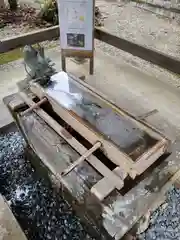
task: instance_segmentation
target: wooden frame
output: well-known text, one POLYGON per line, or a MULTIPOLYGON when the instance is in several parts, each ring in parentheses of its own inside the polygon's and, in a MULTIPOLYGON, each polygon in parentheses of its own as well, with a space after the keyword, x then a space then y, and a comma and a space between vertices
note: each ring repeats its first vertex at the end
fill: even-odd
MULTIPOLYGON (((104 188, 99 188, 99 187, 98 183, 93 186, 91 190, 96 196, 98 199, 102 200, 112 191, 116 188, 121 189, 124 185, 121 172, 122 174, 122 170, 118 167, 112 171, 108 168, 98 159, 93 155, 91 154, 92 152, 92 148, 90 152, 79 142, 64 128, 59 124, 45 112, 41 109, 39 104, 39 108, 34 108, 34 103, 32 99, 28 97, 25 93, 21 92, 20 95, 24 102, 28 105, 30 109, 40 116, 44 121, 62 137, 66 142, 80 154, 82 155, 83 161, 85 161, 85 160, 97 170, 103 177, 101 181, 106 183, 104 188), (86 152, 86 157, 85 155, 86 152)), ((74 169, 77 165, 76 163, 80 164, 82 162, 82 158, 80 162, 79 161, 80 158, 67 168, 62 171, 61 179, 64 183, 63 176, 64 176, 74 169)), ((100 147, 99 142, 94 149, 93 147, 93 152, 97 147, 99 148, 100 147)), ((23 116, 28 113, 28 111, 24 114, 23 112, 22 116, 23 116)))
POLYGON ((125 116, 137 125, 138 127, 157 140, 157 142, 154 146, 147 150, 134 162, 128 155, 123 152, 116 146, 111 142, 105 139, 104 139, 102 135, 94 131, 89 125, 79 118, 76 118, 76 116, 68 111, 64 108, 54 99, 52 99, 40 85, 36 83, 31 83, 30 90, 36 95, 40 98, 47 97, 53 108, 56 113, 66 122, 77 131, 84 137, 93 145, 98 141, 102 143, 102 149, 105 155, 114 163, 122 168, 124 172, 126 172, 133 178, 142 173, 160 157, 164 153, 165 153, 170 143, 168 139, 165 138, 162 134, 158 132, 146 125, 138 121, 122 110, 122 109, 118 108, 110 103, 105 99, 101 97, 93 91, 83 85, 81 85, 77 79, 73 77, 73 80, 78 84, 80 88, 90 93, 97 98, 97 97, 107 105, 115 111, 123 116, 125 116))

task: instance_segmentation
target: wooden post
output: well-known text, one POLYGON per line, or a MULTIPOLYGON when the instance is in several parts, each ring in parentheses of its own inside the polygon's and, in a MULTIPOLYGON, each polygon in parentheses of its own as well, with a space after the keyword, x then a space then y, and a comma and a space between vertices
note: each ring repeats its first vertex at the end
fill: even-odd
POLYGON ((5 4, 4 0, 0 0, 0 10, 1 12, 4 8, 5 10, 5 4))
MULTIPOLYGON (((90 67, 89 74, 92 75, 93 75, 94 71, 94 56, 90 58, 90 67)), ((93 53, 93 55, 94 55, 94 54, 93 53)))
POLYGON ((61 52, 61 61, 62 69, 65 73, 66 71, 66 59, 62 51, 61 52))

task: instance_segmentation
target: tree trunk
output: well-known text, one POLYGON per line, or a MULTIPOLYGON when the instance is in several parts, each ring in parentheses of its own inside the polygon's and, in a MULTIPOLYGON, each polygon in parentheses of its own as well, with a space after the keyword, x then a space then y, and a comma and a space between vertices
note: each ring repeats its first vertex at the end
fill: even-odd
MULTIPOLYGON (((18 6, 17 1, 18 0, 8 0, 9 5, 10 9, 10 10, 15 11, 16 11, 18 6)), ((0 1, 1 1, 2 0, 0 0, 0 1)))
POLYGON ((4 0, 0 0, 0 11, 4 9, 5 8, 5 4, 4 0))

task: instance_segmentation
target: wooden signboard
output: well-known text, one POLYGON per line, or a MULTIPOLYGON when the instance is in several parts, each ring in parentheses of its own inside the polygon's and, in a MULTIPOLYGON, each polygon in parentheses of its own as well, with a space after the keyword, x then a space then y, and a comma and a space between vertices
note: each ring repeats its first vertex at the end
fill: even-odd
POLYGON ((59 17, 60 35, 60 39, 62 59, 62 69, 66 72, 66 63, 65 61, 66 57, 71 57, 90 58, 90 74, 93 74, 93 67, 94 39, 94 0, 58 0, 59 12, 59 17))

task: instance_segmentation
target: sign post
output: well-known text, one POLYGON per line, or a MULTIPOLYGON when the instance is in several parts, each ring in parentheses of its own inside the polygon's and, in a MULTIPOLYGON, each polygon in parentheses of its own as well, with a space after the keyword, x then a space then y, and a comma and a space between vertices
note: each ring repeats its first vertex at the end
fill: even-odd
POLYGON ((66 57, 71 57, 90 58, 90 74, 93 74, 94 68, 94 0, 58 0, 59 11, 59 15, 60 35, 61 52, 62 60, 62 67, 63 71, 66 71, 66 57))

